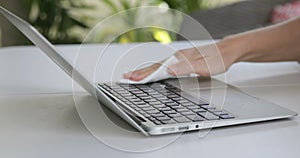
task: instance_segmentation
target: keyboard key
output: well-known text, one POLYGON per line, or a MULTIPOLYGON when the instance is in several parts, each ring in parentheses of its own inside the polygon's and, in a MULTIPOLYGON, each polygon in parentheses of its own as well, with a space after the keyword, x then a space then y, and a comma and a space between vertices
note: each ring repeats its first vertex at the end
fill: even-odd
POLYGON ((194 122, 203 121, 207 120, 206 119, 198 115, 188 115, 187 117, 194 122))
POLYGON ((162 121, 170 121, 172 119, 167 116, 162 116, 164 117, 156 117, 157 120, 162 121))
POLYGON ((168 111, 163 111, 163 113, 168 114, 176 114, 178 113, 174 110, 170 110, 168 111))
POLYGON ((216 115, 220 116, 221 115, 228 115, 228 113, 223 111, 210 111, 216 115))
POLYGON ((156 109, 150 111, 146 111, 150 114, 153 114, 161 112, 160 111, 156 109))
POLYGON ((181 100, 176 101, 182 105, 185 103, 189 103, 190 102, 184 99, 182 100, 181 100))
POLYGON ((144 101, 149 102, 156 102, 157 100, 153 98, 148 98, 150 99, 144 99, 144 101))
POLYGON ((167 114, 170 118, 181 117, 183 117, 183 115, 179 113, 175 113, 173 114, 167 114))
POLYGON ((169 111, 173 110, 169 107, 165 106, 161 108, 158 109, 161 111, 169 111))
POLYGON ((155 91, 151 91, 146 93, 148 93, 148 94, 152 96, 156 95, 160 95, 161 94, 155 91))
POLYGON ((136 106, 137 107, 133 107, 133 109, 135 109, 137 111, 143 111, 143 110, 136 106))
POLYGON ((170 86, 166 86, 165 89, 167 89, 171 91, 175 90, 176 92, 177 88, 176 87, 170 86))
POLYGON ((121 94, 123 96, 131 93, 127 92, 129 91, 123 90, 118 90, 117 93, 121 94))
POLYGON ((210 106, 206 108, 206 109, 210 111, 214 111, 218 110, 216 107, 210 106))
POLYGON ((200 105, 201 107, 206 109, 207 108, 211 107, 211 105, 210 104, 206 104, 204 105, 200 105))
POLYGON ((174 109, 178 111, 178 109, 187 109, 185 107, 178 105, 180 106, 173 106, 172 109, 174 109))
POLYGON ((148 97, 148 95, 144 93, 140 93, 142 94, 137 94, 135 95, 141 98, 142 97, 148 97))
POLYGON ((127 99, 130 101, 134 103, 135 102, 137 102, 142 101, 140 99, 136 98, 132 99, 127 99))
POLYGON ((175 117, 173 118, 176 122, 181 123, 190 122, 190 120, 188 118, 184 117, 175 117))
POLYGON ((154 107, 159 109, 160 108, 168 107, 166 105, 162 104, 158 104, 156 105, 151 105, 154 107))
POLYGON ((179 104, 175 102, 172 102, 168 103, 164 103, 168 106, 179 106, 179 104))
POLYGON ((208 113, 208 111, 204 109, 200 110, 196 112, 198 115, 206 115, 204 114, 208 113))
POLYGON ((200 115, 194 114, 191 115, 186 115, 187 118, 191 120, 192 120, 196 117, 200 115))
POLYGON ((204 111, 204 113, 208 111, 202 108, 197 108, 199 109, 193 109, 191 110, 197 113, 203 113, 204 111))
POLYGON ((140 90, 138 89, 133 86, 120 86, 123 88, 129 91, 140 90))
POLYGON ((138 109, 138 107, 134 105, 128 105, 133 109, 138 109))
POLYGON ((200 116, 197 116, 193 119, 191 120, 194 122, 196 122, 205 121, 206 119, 200 116))
POLYGON ((160 102, 156 101, 152 102, 147 102, 151 105, 157 105, 162 104, 160 102))
POLYGON ((147 114, 144 110, 138 109, 136 109, 136 111, 143 115, 147 114))
POLYGON ((132 101, 132 103, 138 105, 143 104, 147 104, 143 101, 138 99, 135 99, 138 101, 132 101))
POLYGON ((186 98, 179 97, 177 98, 172 98, 172 100, 176 101, 183 100, 186 98))
POLYGON ((146 113, 142 114, 144 117, 151 117, 151 115, 146 113))
POLYGON ((127 99, 130 100, 135 99, 139 99, 135 96, 133 95, 129 95, 127 96, 123 96, 127 99))
POLYGON ((127 98, 131 97, 134 97, 134 95, 132 94, 127 92, 127 93, 121 95, 126 98, 129 97, 127 98))
POLYGON ((195 113, 191 111, 184 111, 180 113, 183 115, 195 115, 195 113))
POLYGON ((162 125, 162 123, 160 121, 156 120, 151 122, 155 123, 154 124, 158 125, 162 125))
POLYGON ((174 103, 174 101, 170 99, 160 99, 159 101, 165 104, 168 103, 174 103))
POLYGON ((174 95, 170 95, 166 97, 173 99, 171 98, 176 98, 181 97, 176 94, 172 94, 174 95))
POLYGON ((207 120, 226 119, 230 119, 235 117, 230 114, 213 106, 204 101, 194 97, 169 84, 165 83, 154 83, 149 84, 136 85, 120 84, 99 84, 100 87, 106 90, 117 98, 136 111, 153 122, 158 125, 173 123, 180 122, 178 123, 187 122, 193 120, 194 122, 207 120), (160 120, 155 119, 159 118, 160 120))
POLYGON ((163 90, 159 91, 160 93, 168 97, 175 94, 175 93, 172 92, 168 90, 163 90))
MULTIPOLYGON (((218 120, 219 118, 219 117, 209 112, 205 112, 207 113, 200 113, 200 115, 208 120, 218 120)), ((198 114, 199 114, 199 113, 198 112, 198 114)))
POLYGON ((189 110, 185 108, 181 108, 183 109, 176 109, 177 111, 182 113, 183 112, 188 112, 189 110))
POLYGON ((198 106, 191 102, 187 102, 185 103, 181 103, 181 105, 189 107, 196 106, 194 107, 198 107, 198 106))
POLYGON ((135 90, 130 92, 136 95, 140 95, 145 94, 143 91, 139 90, 135 90))
POLYGON ((153 96, 157 99, 160 100, 170 100, 168 97, 164 96, 157 96, 159 97, 153 96))
POLYGON ((130 101, 126 99, 127 100, 122 101, 127 105, 132 105, 134 104, 130 101))
POLYGON ((202 108, 196 105, 192 105, 190 106, 186 106, 186 108, 193 110, 193 109, 197 109, 202 108))
POLYGON ((150 119, 148 120, 154 121, 157 119, 151 116, 150 116, 146 118, 150 119))
POLYGON ((152 114, 150 115, 156 118, 159 117, 163 117, 167 116, 163 113, 159 112, 159 113, 152 114))
POLYGON ((119 98, 120 100, 124 102, 128 100, 124 98, 119 98))
POLYGON ((106 85, 112 89, 122 89, 120 86, 116 85, 106 85))
POLYGON ((142 96, 139 97, 143 100, 144 100, 144 101, 153 99, 151 96, 147 95, 145 96, 140 97, 142 96))
POLYGON ((157 94, 150 95, 156 98, 168 98, 163 95, 157 92, 155 93, 157 94))
POLYGON ((220 118, 223 119, 231 119, 235 118, 235 117, 229 114, 225 115, 220 115, 220 118))
POLYGON ((147 111, 151 111, 156 110, 154 107, 150 106, 141 108, 142 110, 147 111))
POLYGON ((137 106, 141 108, 145 108, 152 107, 150 105, 145 103, 146 104, 139 104, 135 106, 137 106))
POLYGON ((171 119, 172 120, 168 120, 160 121, 164 124, 176 124, 177 122, 175 120, 171 119))
POLYGON ((137 93, 142 92, 142 91, 135 87, 134 87, 127 89, 127 90, 133 93, 137 93))
POLYGON ((138 88, 142 90, 146 90, 151 89, 148 85, 143 84, 142 86, 142 84, 138 85, 136 83, 135 87, 138 88))

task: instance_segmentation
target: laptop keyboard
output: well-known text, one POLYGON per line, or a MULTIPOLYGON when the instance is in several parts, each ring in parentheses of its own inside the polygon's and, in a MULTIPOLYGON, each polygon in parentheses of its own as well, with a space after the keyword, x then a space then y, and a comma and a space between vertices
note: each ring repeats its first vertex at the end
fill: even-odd
POLYGON ((134 84, 136 85, 128 84, 108 84, 102 83, 98 85, 107 91, 130 107, 143 116, 157 125, 172 124, 178 123, 195 122, 199 122, 208 120, 231 119, 235 118, 234 116, 224 110, 211 105, 207 102, 194 97, 183 92, 179 89, 175 87, 170 84, 163 82, 155 82, 157 83, 143 84, 134 84))

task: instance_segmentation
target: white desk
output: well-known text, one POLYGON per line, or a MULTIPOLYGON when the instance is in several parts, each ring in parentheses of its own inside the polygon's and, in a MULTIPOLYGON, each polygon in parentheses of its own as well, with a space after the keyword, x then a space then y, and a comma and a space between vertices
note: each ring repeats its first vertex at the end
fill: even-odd
MULTIPOLYGON (((298 117, 291 120, 287 120, 215 129, 209 132, 205 137, 199 138, 199 132, 185 133, 172 143, 160 149, 151 152, 133 153, 117 150, 99 141, 88 132, 77 113, 73 101, 71 80, 37 49, 33 47, 19 47, 15 48, 0 48, 0 92, 1 96, 0 111, 0 157, 10 158, 47 157, 72 157, 76 158, 97 157, 165 157, 180 158, 189 156, 198 157, 274 157, 297 157, 300 153, 300 126, 298 117), (8 91, 11 95, 5 95, 8 91)), ((251 94, 271 101, 291 109, 300 113, 300 65, 295 62, 259 64, 240 63, 233 66, 227 74, 227 82, 240 87, 245 91, 251 94)), ((136 53, 143 51, 133 59, 125 58, 120 64, 120 68, 115 71, 117 75, 113 76, 114 80, 120 78, 122 71, 130 69, 142 62, 148 60, 156 61, 172 53, 155 44, 151 45, 140 45, 132 51, 136 53)), ((110 53, 103 64, 107 66, 100 73, 95 75, 98 81, 109 80, 113 64, 128 49, 138 45, 132 44, 130 45, 114 45, 108 49, 110 53)), ((69 60, 73 60, 78 49, 78 45, 57 46, 69 60)), ((87 59, 92 58, 93 54, 103 49, 104 45, 90 45, 84 47, 87 59)), ((107 129, 105 137, 112 138, 117 138, 125 140, 127 136, 114 131, 107 131, 111 128, 103 126, 102 129, 107 129)), ((169 136, 147 138, 141 137, 134 138, 152 141, 152 139, 161 140, 165 139, 169 136)), ((188 43, 173 43, 174 48, 182 48, 189 47, 188 43)), ((82 94, 86 102, 93 102, 94 100, 82 94)), ((88 66, 83 66, 83 70, 88 72, 88 66)), ((75 91, 83 91, 76 88, 75 91)))

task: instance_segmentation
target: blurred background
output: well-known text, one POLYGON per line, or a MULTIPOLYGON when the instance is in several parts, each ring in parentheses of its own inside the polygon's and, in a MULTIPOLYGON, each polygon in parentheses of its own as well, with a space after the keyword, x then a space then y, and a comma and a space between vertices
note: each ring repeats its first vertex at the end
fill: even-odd
MULTIPOLYGON (((57 44, 68 43, 81 43, 84 38, 90 30, 96 24, 103 19, 123 10, 143 6, 156 6, 167 7, 181 11, 185 13, 190 13, 196 10, 205 10, 235 2, 239 0, 156 0, 8 0, 0 0, 1 4, 23 18, 27 20, 52 42, 57 44)), ((175 34, 159 29, 152 29, 154 28, 131 31, 125 34, 115 41, 120 43, 135 42, 141 42, 152 41, 169 42, 177 39, 175 34)), ((12 45, 29 44, 31 43, 24 38, 14 29, 12 29, 11 25, 1 20, 2 40, 2 45, 12 45), (18 40, 15 42, 16 36, 18 40), (9 38, 4 40, 3 38, 9 38)), ((109 41, 109 34, 113 33, 114 30, 126 24, 126 20, 120 21, 118 25, 109 26, 105 29, 96 42, 105 42, 109 41)), ((177 20, 179 25, 182 19, 174 15, 170 15, 169 19, 165 20, 177 20)))
MULTIPOLYGON (((213 38, 221 38, 229 34, 240 32, 247 30, 272 24, 272 12, 274 7, 294 0, 0 0, 0 4, 28 21, 42 33, 47 39, 56 44, 74 44, 81 43, 90 30, 100 21, 121 11, 136 7, 147 6, 157 6, 174 9, 185 13, 191 16, 201 23, 209 32, 213 38)), ((172 32, 158 28, 145 28, 126 32, 113 41, 120 43, 156 41, 164 43, 168 43, 177 40, 182 40, 184 39, 172 32)), ((1 41, 1 46, 22 45, 27 45, 32 44, 2 17, 0 17, 1 31, 0 37, 1 41)), ((113 25, 108 25, 98 33, 96 38, 90 42, 99 43, 111 41, 111 35, 118 32, 118 28, 127 25, 134 25, 135 20, 133 16, 118 21, 113 25)), ((180 15, 170 11, 169 15, 162 20, 158 17, 158 22, 171 22, 173 26, 183 32, 192 30, 180 15)))

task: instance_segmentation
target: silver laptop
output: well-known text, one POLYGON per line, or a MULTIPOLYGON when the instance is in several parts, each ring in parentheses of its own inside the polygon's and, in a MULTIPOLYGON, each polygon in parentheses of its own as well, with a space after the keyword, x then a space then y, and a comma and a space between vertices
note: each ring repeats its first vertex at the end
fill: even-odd
POLYGON ((32 26, 25 21, 16 16, 4 8, 0 6, 0 12, 15 26, 37 46, 53 61, 88 92, 97 99, 139 131, 145 135, 158 135, 218 127, 274 120, 292 117, 298 114, 290 110, 247 94, 232 86, 211 78, 187 78, 179 80, 175 79, 171 79, 145 84, 138 84, 100 83, 94 83, 90 81, 71 65, 51 43, 45 38, 32 26), (224 100, 213 102, 210 100, 212 95, 217 98, 223 98, 224 100), (193 89, 193 87, 199 87, 198 89, 193 89), (227 94, 223 96, 225 90, 227 94))

